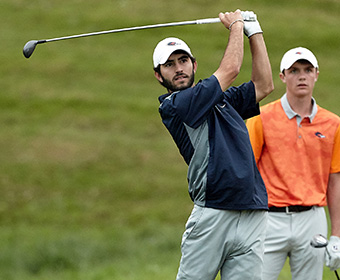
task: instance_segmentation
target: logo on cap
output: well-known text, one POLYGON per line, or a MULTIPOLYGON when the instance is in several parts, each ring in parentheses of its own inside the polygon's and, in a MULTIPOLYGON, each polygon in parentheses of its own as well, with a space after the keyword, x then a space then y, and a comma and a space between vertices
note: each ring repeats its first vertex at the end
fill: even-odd
POLYGON ((172 46, 179 45, 179 43, 175 42, 170 42, 169 41, 168 46, 172 46))

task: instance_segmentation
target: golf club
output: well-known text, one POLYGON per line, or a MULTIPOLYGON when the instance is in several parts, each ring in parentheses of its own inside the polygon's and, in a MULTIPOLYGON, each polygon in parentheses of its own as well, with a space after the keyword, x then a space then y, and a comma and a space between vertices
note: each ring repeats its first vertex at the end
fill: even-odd
MULTIPOLYGON (((188 21, 165 23, 150 25, 117 29, 87 33, 56 38, 37 40, 31 40, 26 43, 23 49, 23 53, 26 58, 30 57, 34 51, 37 45, 40 44, 57 41, 77 38, 86 37, 105 34, 122 32, 148 29, 164 27, 179 26, 186 25, 205 24, 216 23, 220 22, 220 18, 207 18, 205 19, 201 19, 188 21)), ((257 15, 253 14, 246 16, 243 13, 244 21, 256 21, 256 16, 257 15)))
MULTIPOLYGON (((315 248, 322 248, 327 246, 328 245, 328 241, 326 237, 320 234, 316 234, 312 239, 310 243, 311 246, 315 248)), ((339 276, 336 270, 334 270, 336 276, 338 280, 340 280, 339 276)), ((326 251, 328 254, 328 251, 326 247, 326 251)))
POLYGON ((57 41, 77 38, 86 37, 105 34, 122 32, 148 29, 164 27, 177 26, 185 25, 204 24, 215 23, 220 22, 220 18, 208 18, 206 19, 200 19, 196 20, 168 23, 149 25, 134 27, 125 28, 94 32, 68 36, 56 38, 39 40, 34 40, 28 41, 25 45, 23 49, 23 53, 26 58, 30 57, 38 44, 40 44, 57 41))

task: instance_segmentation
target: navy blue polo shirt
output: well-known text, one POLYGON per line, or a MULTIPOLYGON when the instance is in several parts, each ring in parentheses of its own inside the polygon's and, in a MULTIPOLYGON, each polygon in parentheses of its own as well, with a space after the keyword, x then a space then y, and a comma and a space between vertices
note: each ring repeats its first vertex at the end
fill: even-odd
POLYGON ((159 111, 164 124, 172 136, 180 152, 188 166, 188 175, 189 193, 193 202, 200 206, 218 209, 233 210, 267 209, 267 194, 263 181, 257 168, 244 119, 246 119, 259 114, 259 106, 256 102, 255 90, 253 82, 245 83, 238 87, 231 87, 225 93, 221 89, 217 79, 214 75, 209 78, 201 81, 193 87, 180 91, 163 95, 159 97, 160 104, 159 111))

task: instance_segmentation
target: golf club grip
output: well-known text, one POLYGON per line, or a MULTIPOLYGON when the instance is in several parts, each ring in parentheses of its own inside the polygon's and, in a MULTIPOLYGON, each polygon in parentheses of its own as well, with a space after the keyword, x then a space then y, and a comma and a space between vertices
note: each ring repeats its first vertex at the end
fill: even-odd
POLYGON ((218 18, 208 18, 206 19, 200 19, 195 22, 198 24, 205 24, 216 23, 220 22, 220 19, 218 18))

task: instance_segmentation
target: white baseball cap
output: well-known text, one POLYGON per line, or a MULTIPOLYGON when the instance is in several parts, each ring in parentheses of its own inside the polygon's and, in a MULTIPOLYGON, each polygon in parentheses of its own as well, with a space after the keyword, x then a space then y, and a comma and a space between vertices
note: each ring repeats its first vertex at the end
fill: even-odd
POLYGON ((153 57, 153 62, 154 68, 158 67, 158 65, 163 64, 166 62, 172 53, 178 50, 182 50, 189 54, 192 58, 193 56, 190 49, 186 43, 180 39, 174 37, 170 37, 163 40, 158 43, 154 50, 153 57))
POLYGON ((301 47, 297 47, 290 50, 286 52, 282 58, 280 66, 280 70, 281 72, 286 69, 289 69, 296 61, 301 60, 306 60, 310 62, 315 68, 319 68, 317 60, 313 53, 309 50, 305 48, 301 47))

